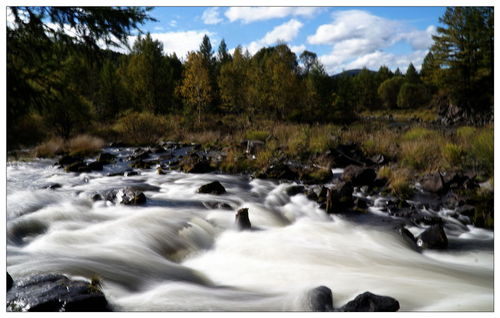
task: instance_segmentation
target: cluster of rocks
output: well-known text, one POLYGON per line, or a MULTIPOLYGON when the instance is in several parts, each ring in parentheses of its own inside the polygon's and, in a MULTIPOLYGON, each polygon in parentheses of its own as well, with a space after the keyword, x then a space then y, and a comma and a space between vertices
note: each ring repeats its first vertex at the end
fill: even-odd
POLYGON ((382 296, 367 292, 359 295, 341 307, 335 308, 333 302, 333 297, 331 289, 325 286, 320 286, 310 290, 307 294, 307 305, 311 311, 320 312, 333 312, 331 311, 340 312, 397 312, 400 308, 399 302, 394 298, 387 296, 382 296))

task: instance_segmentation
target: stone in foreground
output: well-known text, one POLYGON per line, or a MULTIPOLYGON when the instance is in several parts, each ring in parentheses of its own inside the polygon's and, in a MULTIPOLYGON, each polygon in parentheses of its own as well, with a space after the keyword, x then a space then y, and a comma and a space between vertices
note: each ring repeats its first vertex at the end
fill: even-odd
POLYGON ((198 190, 199 193, 211 194, 215 194, 218 195, 226 193, 226 191, 225 189, 220 182, 216 181, 215 181, 208 184, 206 184, 200 187, 198 190))
POLYGON ((307 294, 307 304, 311 311, 318 312, 327 312, 333 310, 333 306, 332 293, 331 289, 325 286, 320 286, 310 290, 307 294))
POLYGON ((347 304, 340 308, 340 311, 347 312, 394 312, 399 310, 400 306, 398 301, 392 297, 376 295, 369 292, 364 293, 359 295, 353 300, 347 303, 347 304))
POLYGON ((75 280, 71 280, 64 275, 56 274, 43 274, 30 277, 16 281, 11 289, 7 292, 7 311, 55 312, 59 311, 95 312, 110 311, 107 300, 99 288, 85 281, 75 280))

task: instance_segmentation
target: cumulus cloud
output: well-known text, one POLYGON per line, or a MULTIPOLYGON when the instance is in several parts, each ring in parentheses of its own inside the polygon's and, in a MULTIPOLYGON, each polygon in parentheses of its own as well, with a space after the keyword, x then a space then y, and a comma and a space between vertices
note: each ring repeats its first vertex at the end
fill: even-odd
MULTIPOLYGON (((188 52, 198 50, 203 38, 205 34, 210 37, 214 36, 215 34, 211 32, 204 30, 192 30, 188 31, 171 32, 159 33, 151 33, 151 37, 155 40, 159 41, 163 44, 164 54, 170 54, 175 53, 180 58, 185 58, 188 52)), ((130 46, 132 46, 137 37, 132 35, 129 39, 130 46)))
POLYGON ((264 35, 264 37, 258 40, 251 42, 247 47, 247 48, 251 54, 255 54, 258 50, 265 46, 273 45, 281 41, 288 42, 293 40, 297 35, 303 25, 300 21, 293 19, 291 20, 274 28, 274 29, 264 35))
POLYGON ((304 24, 295 19, 291 19, 291 20, 274 28, 274 29, 264 35, 264 37, 258 40, 251 42, 247 47, 250 53, 254 54, 260 49, 265 46, 273 45, 280 41, 288 42, 293 40, 297 35, 304 24))
POLYGON ((375 69, 382 65, 387 65, 393 68, 400 67, 406 62, 406 67, 412 61, 416 66, 420 64, 427 50, 432 44, 432 35, 436 30, 435 26, 430 26, 425 30, 419 30, 413 29, 401 21, 386 19, 361 10, 348 10, 332 13, 332 23, 319 26, 314 34, 307 38, 307 43, 318 45, 328 45, 332 47, 331 53, 319 57, 329 72, 338 72, 344 69, 367 67, 375 69), (414 51, 409 54, 397 55, 383 51, 402 41, 408 43, 414 51), (409 60, 413 57, 417 60, 409 60))
POLYGON ((214 7, 207 9, 203 12, 202 17, 203 22, 206 24, 217 24, 222 22, 223 20, 219 15, 219 8, 217 7, 214 7))
POLYGON ((323 8, 313 7, 232 7, 225 11, 225 16, 232 22, 240 20, 245 24, 254 22, 278 18, 284 18, 288 16, 295 16, 310 17, 314 15, 319 12, 323 8))

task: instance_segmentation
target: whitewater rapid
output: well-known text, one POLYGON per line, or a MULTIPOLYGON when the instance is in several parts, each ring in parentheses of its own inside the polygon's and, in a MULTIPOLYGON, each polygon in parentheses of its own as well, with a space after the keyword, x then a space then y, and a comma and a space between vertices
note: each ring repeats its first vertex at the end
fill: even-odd
POLYGON ((308 290, 323 284, 332 289, 334 306, 338 308, 364 291, 393 297, 399 301, 402 311, 493 311, 493 232, 471 227, 460 233, 448 233, 450 248, 445 251, 426 251, 421 254, 410 249, 390 223, 381 222, 376 210, 356 219, 326 214, 318 205, 301 194, 289 197, 286 193, 287 184, 241 176, 214 174, 190 174, 172 171, 159 176, 154 169, 144 170, 137 176, 105 176, 110 171, 75 174, 54 167, 52 160, 37 160, 30 162, 9 162, 7 166, 7 270, 14 278, 35 273, 57 272, 80 278, 101 277, 104 294, 115 311, 308 311, 305 297, 308 290), (146 206, 128 206, 90 199, 94 194, 129 186, 141 187, 148 199, 146 206), (248 208, 253 231, 238 231, 234 223, 236 209, 248 208), (196 191, 201 185, 218 180, 228 192, 222 195, 201 194, 196 191), (227 203, 232 209, 214 208, 213 202, 227 203), (46 187, 57 182, 62 187, 52 190, 46 187))

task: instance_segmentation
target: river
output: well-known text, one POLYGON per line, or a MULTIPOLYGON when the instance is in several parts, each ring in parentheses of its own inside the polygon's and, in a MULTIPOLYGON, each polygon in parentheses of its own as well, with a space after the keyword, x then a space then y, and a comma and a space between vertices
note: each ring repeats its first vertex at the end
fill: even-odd
MULTIPOLYGON (((107 166, 103 172, 81 173, 67 173, 53 165, 55 160, 36 160, 28 162, 8 162, 7 167, 7 270, 14 278, 35 273, 58 272, 77 278, 101 277, 103 292, 115 311, 308 311, 305 296, 310 289, 322 285, 332 288, 334 307, 339 307, 365 291, 398 299, 402 311, 492 311, 494 299, 493 232, 469 226, 463 231, 447 231, 450 248, 444 251, 429 250, 419 253, 409 248, 388 219, 372 206, 369 213, 355 217, 327 214, 302 194, 289 197, 285 191, 289 184, 232 175, 212 174, 191 174, 172 171, 160 176, 154 169, 142 170, 138 176, 105 176, 111 171, 118 168, 119 164, 107 166), (145 206, 129 206, 91 199, 94 193, 138 185, 147 197, 145 206), (253 231, 238 231, 235 225, 235 211, 244 207, 248 208, 253 231), (196 193, 199 186, 217 180, 226 188, 227 194, 217 195, 196 193), (62 187, 48 190, 48 185, 57 183, 62 187), (230 208, 215 206, 214 202, 226 203, 230 208)), ((124 157, 130 153, 110 150, 124 157)), ((422 229, 409 228, 415 235, 422 229)))

